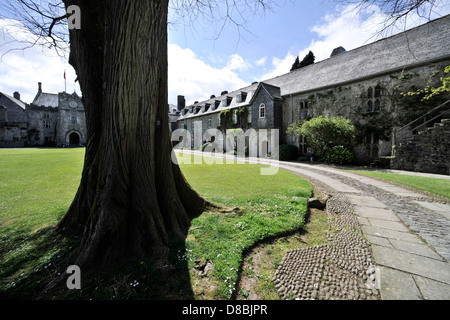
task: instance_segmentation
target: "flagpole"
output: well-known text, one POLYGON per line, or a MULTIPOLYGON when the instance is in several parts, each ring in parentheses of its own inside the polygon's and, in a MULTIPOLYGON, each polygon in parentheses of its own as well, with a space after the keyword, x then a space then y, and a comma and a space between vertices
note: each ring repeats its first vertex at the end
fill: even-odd
POLYGON ((67 92, 66 81, 66 70, 64 70, 64 76, 65 88, 65 92, 67 92))

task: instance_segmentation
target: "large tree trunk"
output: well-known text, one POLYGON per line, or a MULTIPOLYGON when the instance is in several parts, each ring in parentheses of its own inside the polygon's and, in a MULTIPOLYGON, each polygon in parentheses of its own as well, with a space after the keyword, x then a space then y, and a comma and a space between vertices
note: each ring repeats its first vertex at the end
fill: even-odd
POLYGON ((71 207, 57 227, 63 233, 81 236, 81 243, 76 264, 88 268, 108 265, 128 256, 156 255, 163 256, 167 254, 169 235, 185 237, 193 214, 201 213, 209 204, 192 189, 185 180, 178 166, 171 162, 172 145, 169 137, 167 99, 167 20, 168 0, 65 0, 66 7, 72 4, 80 6, 82 18, 81 30, 70 30, 71 51, 70 62, 76 71, 83 95, 88 133, 85 161, 80 186, 71 207), (156 125, 157 119, 161 125, 156 125))

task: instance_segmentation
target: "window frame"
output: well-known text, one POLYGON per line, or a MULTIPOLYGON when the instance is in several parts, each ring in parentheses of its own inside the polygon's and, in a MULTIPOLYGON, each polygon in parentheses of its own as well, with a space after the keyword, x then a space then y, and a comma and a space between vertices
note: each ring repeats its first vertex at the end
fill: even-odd
POLYGON ((380 112, 381 112, 382 106, 381 98, 382 94, 382 89, 381 87, 378 83, 374 88, 370 86, 367 91, 367 96, 368 94, 367 101, 367 113, 380 112))
POLYGON ((261 119, 265 119, 266 117, 265 108, 266 110, 266 105, 263 103, 261 103, 259 107, 259 118, 261 119))

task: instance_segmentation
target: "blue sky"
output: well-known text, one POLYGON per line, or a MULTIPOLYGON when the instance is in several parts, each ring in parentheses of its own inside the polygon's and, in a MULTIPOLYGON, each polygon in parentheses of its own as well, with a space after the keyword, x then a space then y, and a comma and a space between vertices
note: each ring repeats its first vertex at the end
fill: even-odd
MULTIPOLYGON (((170 17, 168 52, 169 52, 169 103, 175 104, 177 94, 185 95, 188 104, 207 99, 213 94, 218 95, 224 90, 231 91, 248 85, 254 81, 262 81, 288 72, 297 54, 302 59, 311 49, 318 61, 328 58, 334 48, 341 46, 350 50, 378 39, 427 22, 427 20, 412 16, 406 21, 380 35, 380 30, 385 16, 376 6, 365 11, 353 10, 354 6, 342 5, 330 0, 307 1, 299 0, 276 1, 277 5, 272 10, 254 15, 246 15, 246 30, 241 28, 239 32, 234 24, 228 23, 217 38, 217 29, 221 26, 220 22, 214 24, 207 18, 199 19, 185 27, 183 22, 172 15, 170 17)), ((75 73, 68 63, 51 51, 36 47, 24 50, 17 50, 6 53, 10 48, 20 48, 24 45, 16 41, 30 38, 17 22, 0 17, 0 91, 11 95, 15 91, 20 91, 22 101, 31 102, 37 90, 37 82, 43 82, 43 91, 56 93, 64 90, 64 69, 67 76, 67 92, 80 92, 78 85, 74 83, 75 73)), ((450 13, 450 0, 440 0, 440 6, 436 7, 431 17, 433 19, 450 13)))

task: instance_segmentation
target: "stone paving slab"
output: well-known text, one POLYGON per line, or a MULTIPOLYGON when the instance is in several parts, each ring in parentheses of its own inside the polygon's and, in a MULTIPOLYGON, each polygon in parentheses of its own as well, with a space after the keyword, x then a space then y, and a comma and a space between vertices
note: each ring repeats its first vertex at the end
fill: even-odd
POLYGON ((369 219, 371 226, 392 230, 404 232, 408 232, 408 229, 401 223, 396 221, 392 221, 377 219, 369 219))
POLYGON ((365 237, 370 244, 373 244, 388 247, 394 249, 394 247, 388 238, 380 237, 366 234, 365 237))
POLYGON ((399 240, 393 239, 388 239, 389 243, 391 244, 393 249, 395 249, 423 256, 441 261, 445 261, 439 255, 427 246, 425 245, 418 245, 414 243, 399 240))
POLYGON ((410 233, 393 230, 386 229, 373 226, 370 226, 364 225, 361 227, 363 233, 375 236, 405 241, 413 243, 422 244, 423 242, 416 236, 410 233))
POLYGON ((377 245, 372 245, 372 251, 377 264, 383 266, 421 276, 441 282, 447 285, 450 291, 450 269, 448 263, 401 251, 377 245))
POLYGON ((386 204, 385 204, 379 200, 374 197, 368 196, 348 195, 346 195, 347 199, 353 204, 358 207, 360 206, 362 207, 383 208, 387 208, 386 204))
POLYGON ((355 212, 358 216, 366 218, 370 220, 371 219, 377 219, 391 221, 400 221, 400 220, 394 212, 390 209, 380 208, 359 206, 355 207, 355 212))
POLYGON ((417 285, 420 289, 420 291, 424 299, 429 300, 450 300, 450 292, 449 285, 443 284, 443 283, 426 278, 414 275, 413 277, 417 285))
POLYGON ((381 280, 380 281, 380 288, 381 296, 382 300, 422 300, 421 294, 416 284, 412 275, 408 273, 384 267, 380 267, 381 280))

